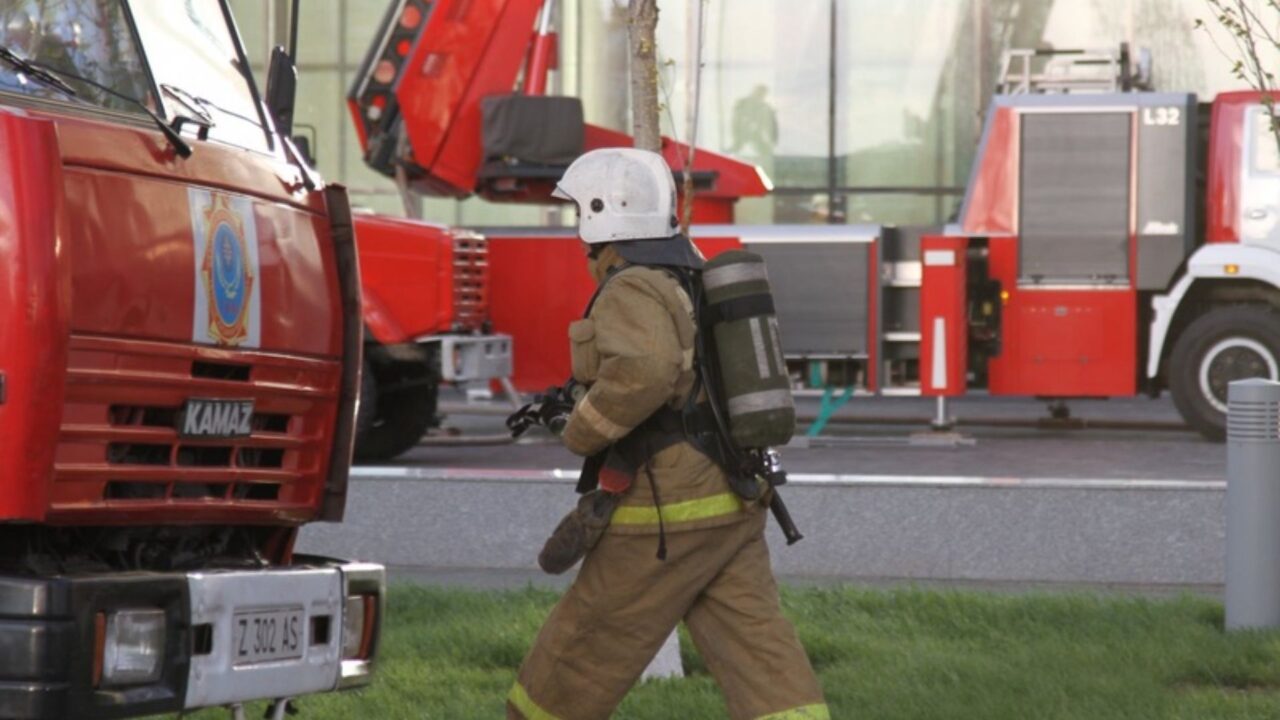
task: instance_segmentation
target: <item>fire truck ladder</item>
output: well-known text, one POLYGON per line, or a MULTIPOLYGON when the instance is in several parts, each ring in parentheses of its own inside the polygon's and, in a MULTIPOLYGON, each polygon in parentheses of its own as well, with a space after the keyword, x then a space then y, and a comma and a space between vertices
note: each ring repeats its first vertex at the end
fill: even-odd
POLYGON ((1151 90, 1151 55, 1147 49, 1139 49, 1136 64, 1131 56, 1127 43, 1122 43, 1118 50, 1082 49, 1013 49, 1003 52, 997 94, 1009 95, 1046 94, 1106 93, 1144 91, 1151 90))

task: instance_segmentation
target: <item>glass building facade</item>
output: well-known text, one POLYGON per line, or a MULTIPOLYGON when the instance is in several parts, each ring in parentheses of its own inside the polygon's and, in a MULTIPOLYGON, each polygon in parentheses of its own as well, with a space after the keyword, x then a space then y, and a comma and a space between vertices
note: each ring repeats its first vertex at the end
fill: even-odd
MULTIPOLYGON (((1196 92, 1202 99, 1245 84, 1234 77, 1226 34, 1196 28, 1196 20, 1216 24, 1204 0, 703 0, 701 98, 695 143, 763 166, 776 185, 773 196, 741 202, 739 222, 870 222, 890 224, 946 223, 958 205, 982 128, 982 116, 997 81, 1002 54, 1008 49, 1033 47, 1115 49, 1123 42, 1152 51, 1155 89, 1196 92)), ((400 199, 388 180, 364 167, 344 96, 387 6, 383 0, 306 0, 301 32, 298 122, 314 130, 318 164, 325 175, 351 186, 356 201, 383 211, 400 212, 400 199)), ((557 21, 561 36, 561 64, 551 81, 554 91, 582 97, 588 121, 623 131, 629 126, 626 0, 560 0, 557 21)), ((686 82, 689 59, 689 0, 660 0, 659 47, 664 133, 686 141, 686 82)), ((558 214, 545 208, 491 204, 478 200, 431 200, 424 206, 428 219, 468 225, 539 224, 556 221, 558 214)), ((232 0, 256 65, 285 34, 286 0, 232 0)), ((1257 0, 1259 11, 1276 14, 1257 0)))

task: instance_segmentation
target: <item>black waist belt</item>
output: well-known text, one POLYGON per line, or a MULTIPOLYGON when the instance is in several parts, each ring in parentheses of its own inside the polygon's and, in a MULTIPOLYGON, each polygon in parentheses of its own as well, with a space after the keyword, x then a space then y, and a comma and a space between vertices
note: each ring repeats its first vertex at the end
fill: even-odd
POLYGON ((630 433, 605 450, 586 460, 577 488, 578 493, 588 492, 597 488, 600 470, 607 464, 622 471, 628 469, 633 477, 643 465, 660 452, 682 442, 689 441, 699 450, 716 462, 721 462, 713 451, 714 435, 715 422, 709 407, 704 404, 696 406, 693 411, 686 413, 664 406, 639 425, 630 433))

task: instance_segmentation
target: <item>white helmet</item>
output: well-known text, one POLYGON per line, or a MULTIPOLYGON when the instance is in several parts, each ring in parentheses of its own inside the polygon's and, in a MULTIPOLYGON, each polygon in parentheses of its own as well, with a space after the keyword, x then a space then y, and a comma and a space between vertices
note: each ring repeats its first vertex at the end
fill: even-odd
POLYGON ((657 153, 629 148, 605 148, 585 153, 570 165, 552 193, 553 197, 575 202, 579 209, 579 237, 588 244, 647 239, 669 238, 678 231, 675 216, 676 191, 672 174, 665 160, 657 153))

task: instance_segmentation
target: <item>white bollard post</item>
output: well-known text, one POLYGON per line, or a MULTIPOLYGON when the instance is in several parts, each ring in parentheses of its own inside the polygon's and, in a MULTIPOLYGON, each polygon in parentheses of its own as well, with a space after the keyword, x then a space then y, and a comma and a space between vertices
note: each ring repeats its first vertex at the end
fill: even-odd
POLYGON ((643 681, 658 678, 677 678, 684 677, 684 671, 679 646, 678 631, 674 629, 643 673, 641 679, 643 681))
POLYGON ((1227 629, 1266 628, 1280 627, 1280 383, 1260 378, 1230 382, 1228 393, 1227 433, 1228 437, 1226 518, 1225 623, 1227 629))

